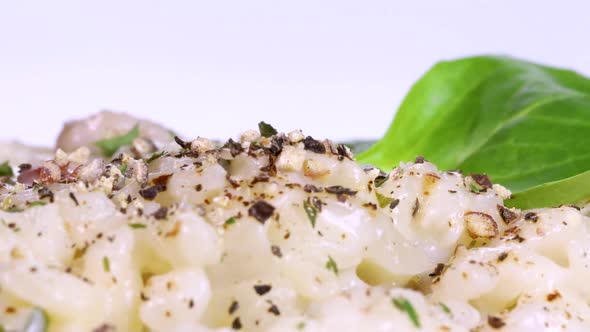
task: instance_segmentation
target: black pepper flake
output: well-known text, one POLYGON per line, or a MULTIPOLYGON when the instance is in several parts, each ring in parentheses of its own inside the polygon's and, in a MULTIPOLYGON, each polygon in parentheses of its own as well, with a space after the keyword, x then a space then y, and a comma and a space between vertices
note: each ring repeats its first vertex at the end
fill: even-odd
POLYGON ((323 154, 327 151, 323 143, 314 139, 310 136, 307 136, 303 141, 304 145, 304 149, 307 150, 311 151, 315 153, 323 154))
POLYGON ((441 275, 444 270, 445 266, 446 265, 442 263, 438 263, 433 272, 428 275, 431 277, 437 277, 441 275))
POLYGON ((139 194, 145 199, 148 200, 153 200, 158 194, 159 193, 164 191, 168 188, 167 187, 163 185, 155 185, 145 189, 139 190, 139 194))
POLYGON ((417 213, 419 211, 420 203, 418 198, 416 198, 414 204, 413 208, 412 209, 412 217, 414 217, 417 213))
POLYGON ((234 300, 231 304, 228 310, 228 313, 231 315, 235 313, 239 308, 239 304, 238 302, 234 300))
POLYGON ((168 212, 168 208, 164 207, 162 207, 157 210, 157 211, 153 213, 154 218, 158 220, 165 219, 167 216, 168 212))
POLYGON ((202 190, 202 186, 201 184, 197 184, 195 187, 195 189, 198 193, 199 192, 202 190))
POLYGON ((50 202, 53 203, 54 201, 54 196, 53 192, 46 187, 42 187, 38 190, 39 198, 40 199, 49 198, 50 202))
POLYGON ((495 316, 488 316, 488 323, 491 327, 495 329, 499 329, 505 326, 505 322, 500 318, 495 316))
POLYGON ((525 214, 524 218, 525 220, 529 220, 535 223, 538 221, 538 217, 536 213, 532 212, 529 212, 525 214))
POLYGON ((416 156, 415 160, 415 164, 421 164, 425 162, 425 158, 422 156, 416 156))
POLYGON ((285 138, 276 136, 271 139, 271 144, 269 148, 264 148, 264 151, 276 157, 277 156, 281 153, 283 148, 284 143, 284 139, 285 138))
POLYGON ((271 247, 271 251, 274 256, 281 258, 283 256, 280 247, 276 245, 272 245, 271 247))
POLYGON ((254 285, 253 287, 256 293, 260 296, 262 296, 269 292, 272 288, 272 286, 270 285, 263 284, 261 285, 254 285))
POLYGON ((260 182, 268 182, 270 178, 267 174, 259 174, 252 180, 251 185, 253 185, 260 182))
POLYGON ((279 316, 280 314, 279 308, 274 304, 271 303, 271 305, 268 310, 268 312, 274 314, 275 316, 279 316))
POLYGON ((503 252, 499 254, 498 259, 497 257, 498 262, 502 262, 503 261, 508 257, 508 253, 507 252, 503 252))
POLYGON ((497 205, 497 209, 503 221, 507 224, 508 224, 517 219, 518 219, 518 214, 505 207, 501 205, 497 205))
POLYGON ((314 185, 310 184, 306 184, 303 188, 304 191, 308 193, 319 192, 321 192, 323 189, 314 185))
POLYGON ((69 192, 69 196, 75 204, 77 206, 79 206, 79 203, 74 193, 73 192, 69 192))
POLYGON ((261 200, 259 200, 251 206, 248 210, 248 214, 256 219, 261 223, 265 223, 266 220, 271 217, 275 209, 273 206, 266 202, 261 200))
POLYGON ((240 319, 241 318, 237 317, 232 321, 231 327, 235 330, 240 330, 242 328, 242 324, 240 319))
MULTIPOLYGON (((348 150, 344 144, 338 144, 336 148, 337 152, 337 154, 341 157, 346 158, 352 160, 352 157, 349 155, 348 150)), ((339 159, 342 160, 342 158, 339 159)))
POLYGON ((487 175, 483 174, 470 174, 471 178, 482 188, 480 190, 485 192, 488 189, 492 188, 492 183, 490 179, 487 175))
POLYGON ((387 181, 389 177, 388 174, 384 173, 385 172, 380 172, 380 174, 374 179, 375 187, 380 187, 387 181))
POLYGON ((229 149, 231 155, 234 157, 238 155, 242 152, 243 152, 243 149, 240 143, 239 142, 235 142, 234 140, 230 138, 222 147, 222 148, 226 148, 229 149))
POLYGON ((340 196, 345 196, 343 195, 349 196, 353 196, 358 192, 347 188, 337 185, 335 186, 326 187, 325 190, 326 192, 340 196))
POLYGON ((190 142, 187 142, 179 138, 178 136, 174 136, 174 140, 181 148, 186 149, 190 149, 190 142))
POLYGON ((399 204, 400 200, 398 199, 393 199, 389 205, 390 210, 391 209, 394 209, 399 204))

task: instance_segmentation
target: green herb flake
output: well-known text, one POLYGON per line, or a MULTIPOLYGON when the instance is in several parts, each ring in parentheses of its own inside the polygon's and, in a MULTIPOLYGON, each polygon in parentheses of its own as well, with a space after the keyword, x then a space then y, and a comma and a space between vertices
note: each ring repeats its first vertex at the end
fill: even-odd
POLYGON ((301 330, 305 329, 306 325, 305 322, 299 322, 298 324, 297 322, 296 328, 297 330, 301 330))
POLYGON ((480 193, 480 189, 476 186, 474 184, 470 184, 470 186, 469 187, 471 192, 476 193, 480 193))
POLYGON ((318 212, 317 210, 310 201, 309 197, 308 199, 303 201, 303 207, 313 228, 315 228, 317 217, 318 212))
POLYGON ((260 133, 263 137, 270 137, 277 134, 277 130, 271 125, 262 121, 258 123, 258 125, 260 133))
POLYGON ((34 307, 31 311, 28 318, 26 325, 22 331, 25 332, 44 332, 48 331, 49 323, 49 319, 47 314, 42 308, 34 307))
POLYGON ((228 226, 236 223, 236 219, 233 217, 231 217, 227 219, 224 223, 224 225, 227 225, 228 226))
POLYGON ((384 196, 376 191, 375 190, 376 197, 380 208, 384 208, 390 205, 394 200, 394 198, 384 196))
POLYGON ((399 310, 406 313, 413 324, 416 328, 420 328, 421 327, 419 319, 417 313, 412 305, 405 297, 400 296, 392 299, 392 304, 399 310))
POLYGON ((158 159, 167 155, 169 153, 166 151, 159 151, 161 152, 156 152, 151 155, 146 161, 148 164, 158 159))
POLYGON ((108 257, 106 256, 104 256, 102 261, 103 265, 103 268, 105 272, 110 272, 110 262, 108 257))
POLYGON ((45 206, 47 203, 43 201, 32 201, 34 202, 29 202, 28 205, 32 207, 39 206, 45 206))
POLYGON ((148 227, 144 224, 140 223, 132 223, 128 224, 129 227, 133 229, 142 229, 148 227))
POLYGON ((100 140, 95 142, 95 144, 101 151, 103 155, 107 157, 111 157, 120 147, 131 144, 135 138, 139 137, 139 126, 137 123, 130 131, 122 135, 100 140))
POLYGON ((128 168, 128 165, 126 164, 122 164, 119 168, 120 172, 123 174, 125 174, 128 168))
POLYGON ((328 262, 326 263, 326 267, 327 269, 333 271, 337 276, 339 271, 337 265, 333 258, 330 256, 328 256, 328 262))
POLYGON ((451 310, 445 303, 439 302, 440 307, 441 307, 444 312, 452 317, 452 313, 451 310))
POLYGON ((16 206, 13 206, 11 207, 10 208, 5 210, 5 212, 12 213, 17 213, 25 211, 23 209, 16 206))
POLYGON ((7 176, 12 177, 14 174, 11 166, 10 166, 8 161, 3 162, 5 163, 0 164, 0 176, 7 176))

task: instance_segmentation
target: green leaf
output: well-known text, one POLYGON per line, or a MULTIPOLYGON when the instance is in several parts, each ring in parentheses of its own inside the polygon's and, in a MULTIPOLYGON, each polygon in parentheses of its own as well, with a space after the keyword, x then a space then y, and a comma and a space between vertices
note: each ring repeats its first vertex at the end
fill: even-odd
POLYGON ((416 328, 420 328, 421 325, 417 313, 412 305, 406 298, 399 296, 400 297, 393 298, 392 301, 393 305, 399 310, 408 314, 408 316, 416 328))
POLYGON ((95 144, 101 151, 103 155, 107 157, 111 157, 120 147, 131 144, 135 138, 139 137, 139 126, 137 123, 130 131, 125 134, 106 139, 103 139, 95 142, 95 144))
POLYGON ((148 227, 144 224, 140 223, 132 223, 128 224, 129 227, 133 229, 142 229, 148 227))
POLYGON ((34 202, 30 202, 27 204, 31 207, 40 206, 45 206, 47 203, 43 201, 32 201, 34 202))
POLYGON ((13 171, 8 161, 6 161, 1 164, 0 165, 0 176, 10 176, 10 177, 14 175, 13 171))
POLYGON ((224 225, 231 225, 236 223, 236 219, 233 217, 231 217, 227 219, 224 223, 224 225))
POLYGON ((338 275, 338 271, 339 272, 337 264, 331 256, 328 256, 328 261, 326 264, 326 268, 334 272, 334 274, 338 275))
POLYGON ((421 155, 442 169, 461 169, 466 173, 487 173, 493 181, 509 188, 515 195, 513 206, 524 208, 551 205, 555 202, 574 203, 590 196, 579 186, 572 186, 572 181, 560 182, 590 170, 590 147, 587 136, 590 125, 590 80, 572 71, 553 68, 507 57, 480 56, 439 63, 424 75, 409 91, 384 137, 368 150, 357 157, 358 161, 387 169, 421 155), (550 183, 560 186, 563 191, 556 200, 549 198, 532 189, 550 183))
POLYGON ((258 125, 261 136, 266 137, 270 137, 277 134, 277 130, 271 125, 262 121, 258 123, 258 125))
POLYGON ((45 332, 48 330, 49 322, 48 316, 44 310, 40 308, 35 307, 30 311, 29 317, 25 326, 22 332, 45 332))
POLYGON ((318 212, 317 210, 310 201, 309 197, 308 199, 303 201, 303 207, 313 228, 315 228, 317 217, 318 212))

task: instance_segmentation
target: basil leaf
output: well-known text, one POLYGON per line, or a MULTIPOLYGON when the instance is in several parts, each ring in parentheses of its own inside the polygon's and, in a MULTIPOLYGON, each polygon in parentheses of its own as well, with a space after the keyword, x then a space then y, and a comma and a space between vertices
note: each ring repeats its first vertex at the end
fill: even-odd
POLYGON ((107 157, 111 157, 120 147, 131 144, 135 138, 139 137, 139 126, 137 123, 130 131, 125 134, 106 139, 103 139, 95 142, 95 144, 101 151, 103 155, 107 157))
POLYGON ((461 169, 467 173, 487 173, 494 182, 503 184, 515 194, 511 206, 527 208, 576 202, 589 196, 585 186, 575 186, 572 178, 590 170, 590 148, 586 134, 590 126, 590 80, 572 71, 548 67, 508 57, 480 56, 438 63, 414 85, 404 100, 384 137, 368 150, 357 157, 358 161, 384 168, 391 168, 418 155, 422 155, 442 169, 461 169), (552 193, 557 187, 561 192, 553 197, 544 195, 552 193))
POLYGON ((277 130, 271 125, 262 121, 258 123, 258 125, 261 136, 266 137, 268 137, 267 138, 277 134, 277 130))
POLYGON ((46 312, 42 309, 36 307, 32 309, 27 322, 22 332, 45 332, 48 330, 49 320, 46 312))
POLYGON ((8 161, 6 161, 1 164, 0 165, 0 176, 13 176, 14 174, 12 169, 8 161))

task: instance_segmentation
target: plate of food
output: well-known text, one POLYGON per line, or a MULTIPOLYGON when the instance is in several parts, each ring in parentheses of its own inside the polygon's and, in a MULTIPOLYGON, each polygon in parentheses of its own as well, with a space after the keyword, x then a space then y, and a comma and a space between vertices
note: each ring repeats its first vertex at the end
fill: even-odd
POLYGON ((54 332, 169 331, 227 332, 232 331, 443 331, 471 332, 508 331, 590 331, 590 225, 588 201, 590 197, 590 80, 576 73, 507 57, 479 56, 435 64, 410 90, 385 135, 376 142, 345 143, 304 135, 304 129, 280 128, 261 121, 256 130, 247 130, 224 142, 175 132, 163 125, 121 113, 106 111, 66 123, 53 148, 30 147, 14 142, 3 143, 0 159, 0 331, 54 332))

